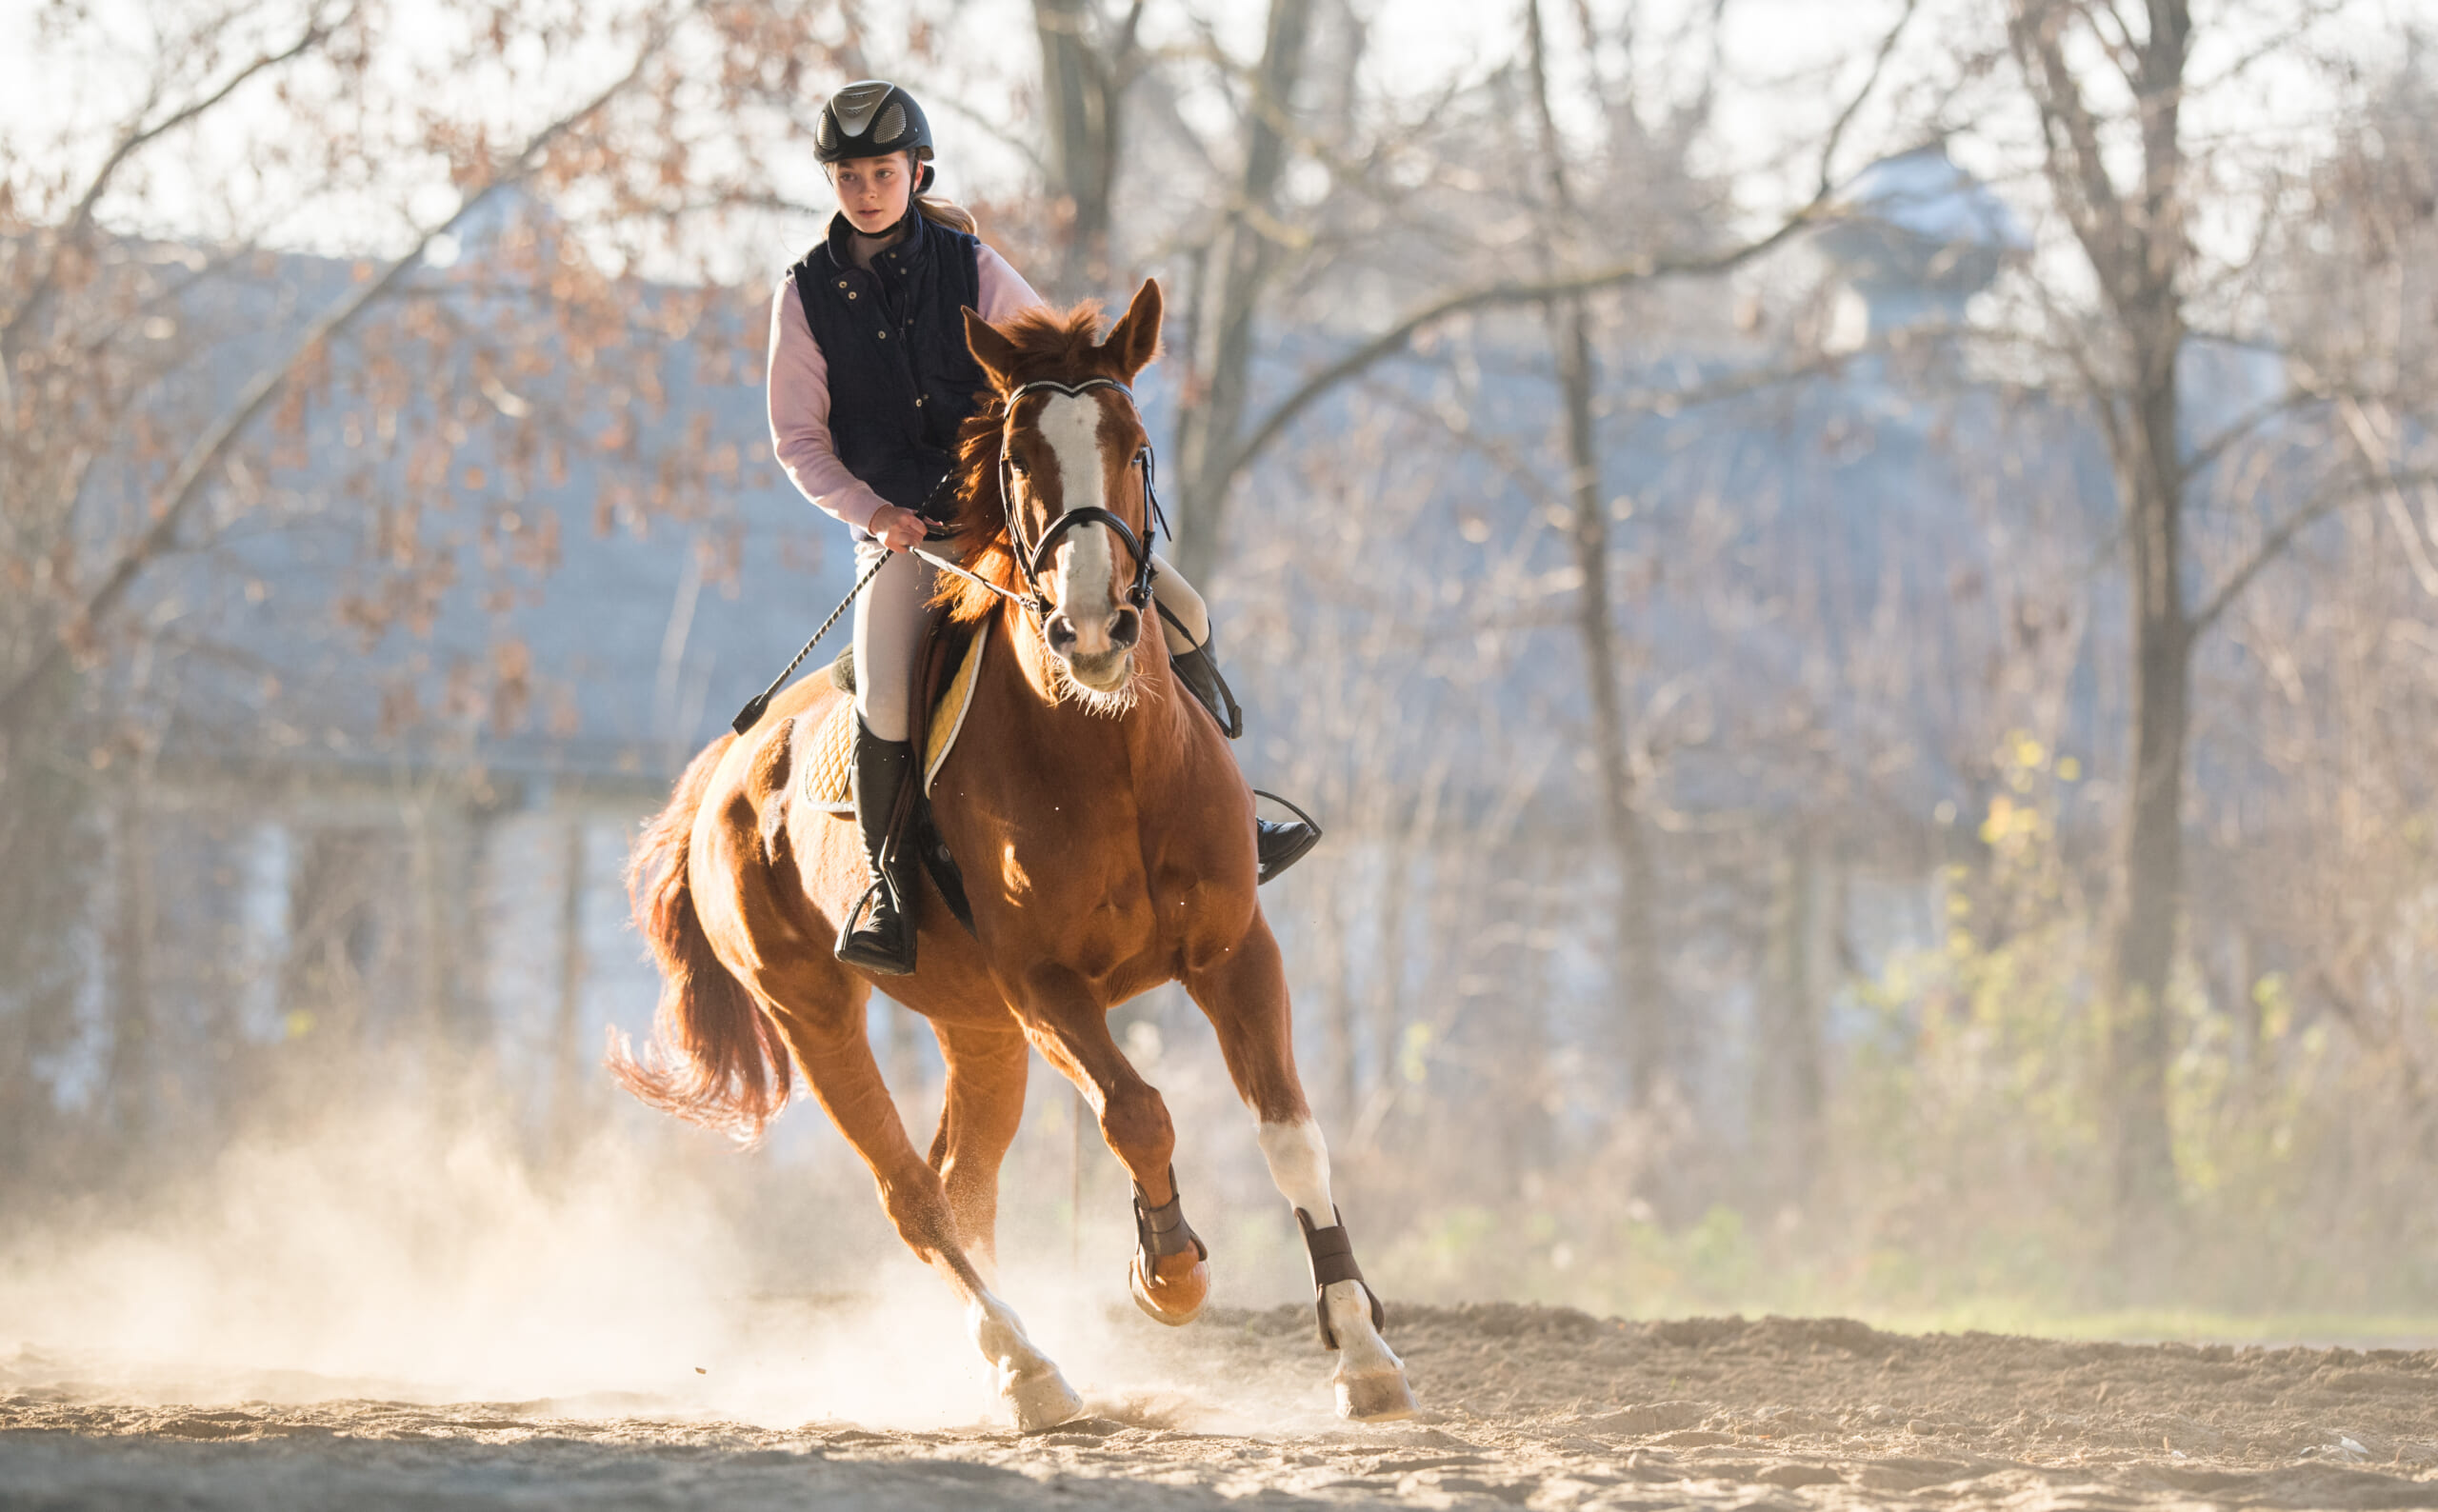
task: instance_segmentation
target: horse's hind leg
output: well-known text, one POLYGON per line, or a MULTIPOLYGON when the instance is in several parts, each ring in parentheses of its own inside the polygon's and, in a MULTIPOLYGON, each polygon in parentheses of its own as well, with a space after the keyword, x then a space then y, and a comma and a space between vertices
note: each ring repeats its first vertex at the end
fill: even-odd
POLYGON ((944 1276, 966 1304, 969 1334, 994 1368, 996 1387, 1013 1408, 1020 1430, 1036 1431, 1070 1420, 1082 1410, 1082 1402, 1049 1360, 1031 1344, 1014 1312, 991 1293, 965 1249, 947 1186, 912 1145, 873 1057, 858 1012, 837 1027, 816 1026, 794 1014, 774 1013, 809 1083, 839 1129, 870 1167, 889 1219, 907 1246, 944 1276))
POLYGON ((1277 1186, 1296 1211, 1313 1268, 1321 1342, 1341 1357, 1332 1378, 1340 1416, 1370 1421, 1408 1417, 1417 1410, 1401 1363, 1380 1336, 1378 1303, 1354 1263, 1350 1245, 1332 1201, 1327 1145, 1306 1101, 1293 1060, 1289 1002, 1278 949, 1266 923, 1256 914, 1248 933, 1211 965, 1187 973, 1186 986, 1213 1024, 1229 1071, 1241 1096, 1259 1119, 1259 1144, 1277 1186))
POLYGON ((969 1257, 989 1281, 995 1266, 995 1213, 1001 1165, 1021 1125, 1030 1049, 1012 1018, 997 1024, 930 1022, 948 1068, 941 1120, 930 1148, 929 1164, 939 1176, 969 1257))

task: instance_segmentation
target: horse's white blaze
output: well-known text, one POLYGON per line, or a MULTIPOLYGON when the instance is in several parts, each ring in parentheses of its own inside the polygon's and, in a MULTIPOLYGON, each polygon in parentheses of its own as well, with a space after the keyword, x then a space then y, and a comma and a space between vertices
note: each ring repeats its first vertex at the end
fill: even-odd
MULTIPOLYGON (((1114 562, 1111 533, 1104 526, 1086 526, 1067 533, 1053 556, 1053 597, 1077 634, 1076 652, 1087 657, 1104 654, 1111 648, 1107 630, 1118 606, 1111 587, 1114 562)), ((1107 507, 1100 435, 1104 408, 1095 397, 1056 395, 1046 401, 1035 426, 1056 459, 1064 510, 1107 507)))
MULTIPOLYGON (((1330 1190, 1329 1161, 1325 1140, 1316 1124, 1308 1119, 1292 1123, 1260 1124, 1257 1140, 1277 1186, 1292 1206, 1308 1212, 1316 1227, 1332 1226, 1337 1221, 1330 1190)), ((1361 1283, 1347 1280, 1324 1287, 1324 1304, 1340 1349, 1339 1376, 1364 1376, 1401 1371, 1401 1363, 1372 1325, 1369 1302, 1361 1283)))

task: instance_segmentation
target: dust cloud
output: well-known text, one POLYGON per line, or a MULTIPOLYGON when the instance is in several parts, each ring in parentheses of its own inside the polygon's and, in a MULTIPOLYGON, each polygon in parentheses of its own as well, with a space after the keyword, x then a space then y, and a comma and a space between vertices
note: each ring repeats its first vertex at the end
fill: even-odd
POLYGON ((45 1217, 0 1239, 0 1373, 17 1385, 41 1377, 137 1402, 298 1402, 350 1395, 413 1402, 554 1399, 788 1424, 834 1415, 907 1427, 972 1420, 992 1407, 989 1386, 945 1289, 903 1256, 830 1254, 817 1269, 857 1281, 848 1298, 772 1294, 764 1239, 740 1217, 735 1171, 708 1170, 698 1154, 605 1124, 564 1162, 531 1161, 510 1127, 480 1119, 453 1127, 428 1114, 397 1107, 238 1137, 197 1179, 170 1185, 141 1202, 95 1203, 45 1217))

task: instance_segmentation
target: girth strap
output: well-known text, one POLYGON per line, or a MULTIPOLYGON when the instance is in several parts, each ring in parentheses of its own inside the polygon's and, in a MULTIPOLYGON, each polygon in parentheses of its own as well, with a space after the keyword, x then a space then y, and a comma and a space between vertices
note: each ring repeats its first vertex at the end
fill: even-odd
POLYGON ((1170 1166, 1169 1178, 1172 1193, 1170 1202, 1154 1207, 1147 1204, 1140 1184, 1135 1184, 1133 1202, 1140 1251, 1146 1261, 1144 1271, 1148 1280, 1158 1258, 1193 1250, 1199 1259, 1208 1260, 1208 1248, 1183 1217, 1182 1197, 1170 1166))
POLYGON ((1376 1331, 1385 1328, 1385 1309, 1374 1289, 1369 1287, 1354 1259, 1351 1243, 1338 1210, 1332 1207, 1333 1226, 1317 1228, 1307 1211, 1299 1207, 1294 1210, 1308 1248, 1315 1288, 1315 1304, 1320 1342, 1326 1350, 1336 1350, 1339 1346, 1328 1316, 1326 1287, 1335 1282, 1351 1281, 1361 1284, 1369 1303, 1372 1324, 1376 1331))

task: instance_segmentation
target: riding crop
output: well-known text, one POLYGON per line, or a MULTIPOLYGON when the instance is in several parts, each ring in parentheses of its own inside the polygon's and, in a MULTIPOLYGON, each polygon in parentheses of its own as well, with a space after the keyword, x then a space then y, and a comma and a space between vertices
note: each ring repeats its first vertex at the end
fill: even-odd
POLYGON ((739 735, 746 733, 758 722, 773 697, 887 563, 888 557, 884 555, 861 575, 848 594, 773 681, 743 707, 731 722, 731 728, 739 735))

